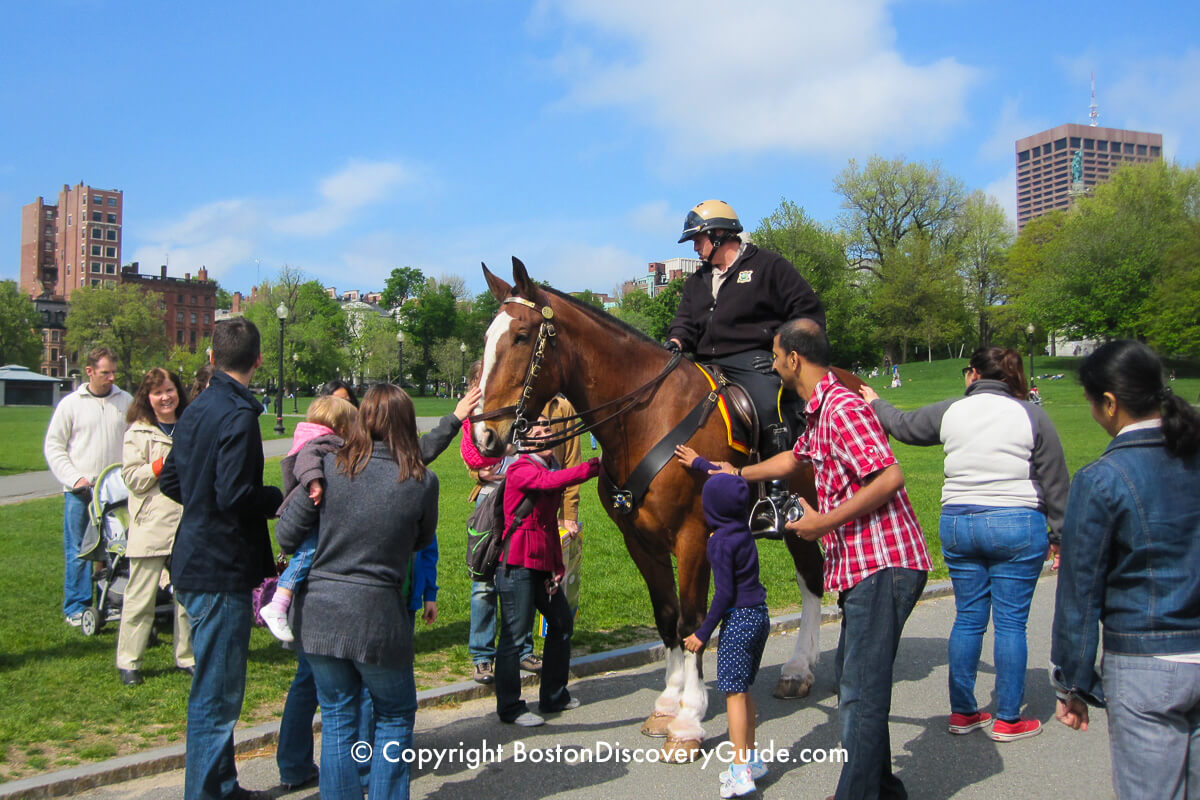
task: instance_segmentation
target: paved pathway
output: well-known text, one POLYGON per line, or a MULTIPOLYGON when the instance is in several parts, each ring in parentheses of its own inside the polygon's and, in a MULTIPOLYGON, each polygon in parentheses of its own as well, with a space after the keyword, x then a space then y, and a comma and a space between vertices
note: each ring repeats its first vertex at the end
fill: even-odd
MULTIPOLYGON (((62 493, 61 485, 55 480, 50 472, 46 470, 5 476, 0 476, 0 505, 22 502, 28 500, 54 496, 62 493)), ((268 459, 285 455, 290 447, 291 442, 290 438, 268 440, 264 442, 264 454, 268 459)), ((440 418, 434 417, 417 417, 418 430, 423 433, 432 429, 440 418)), ((299 417, 290 414, 285 416, 290 428, 299 417)))
MULTIPOLYGON (((417 717, 417 745, 453 753, 484 745, 502 750, 503 759, 477 769, 457 763, 419 769, 411 787, 414 798, 456 799, 565 797, 592 800, 718 797, 718 762, 673 765, 637 763, 630 758, 652 751, 656 742, 639 735, 639 727, 662 682, 658 665, 606 674, 572 683, 572 689, 584 706, 553 719, 543 728, 526 731, 498 723, 491 698, 469 701, 453 708, 420 710, 417 717), (529 751, 558 747, 559 763, 532 763, 529 751), (574 763, 584 754, 616 755, 603 762, 574 763), (518 748, 525 748, 526 760, 518 761, 518 748)), ((1028 711, 1047 726, 1039 737, 1003 744, 993 742, 981 731, 960 738, 947 734, 946 642, 953 615, 953 598, 945 597, 920 602, 907 626, 898 659, 891 726, 894 767, 912 797, 924 800, 1020 798, 1031 800, 1074 798, 1106 800, 1112 796, 1105 716, 1098 713, 1088 733, 1076 733, 1052 720, 1053 698, 1046 672, 1055 579, 1048 576, 1039 585, 1032 612, 1027 693, 1028 711)), ((770 638, 754 693, 760 710, 759 743, 785 750, 795 760, 806 750, 838 747, 837 713, 832 680, 832 658, 838 634, 837 624, 824 624, 821 633, 822 658, 812 698, 802 701, 779 701, 769 692, 794 643, 790 634, 770 638)), ((772 767, 771 774, 759 784, 761 798, 824 798, 834 790, 839 766, 829 763, 791 763, 772 767)), ((183 773, 179 770, 90 791, 78 796, 92 800, 158 800, 181 797, 183 773)), ((272 752, 259 752, 239 761, 241 781, 248 788, 271 789, 279 781, 272 752)), ((711 749, 726 741, 724 705, 709 674, 710 711, 705 723, 711 749)), ((980 671, 978 697, 994 711, 990 636, 980 671)), ((314 788, 285 795, 289 798, 318 798, 314 788)), ((716 668, 712 654, 706 660, 709 671, 716 668)))

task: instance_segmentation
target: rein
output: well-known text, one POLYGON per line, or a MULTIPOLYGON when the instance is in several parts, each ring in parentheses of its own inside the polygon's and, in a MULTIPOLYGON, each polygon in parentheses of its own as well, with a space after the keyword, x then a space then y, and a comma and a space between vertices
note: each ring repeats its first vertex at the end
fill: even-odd
MULTIPOLYGON (((658 386, 682 361, 682 353, 673 353, 667 364, 654 378, 618 398, 575 414, 549 421, 548 425, 561 425, 565 428, 552 436, 522 438, 517 452, 536 452, 555 447, 592 430, 621 415, 643 400, 643 396, 658 386), (618 406, 612 413, 591 423, 584 422, 583 416, 596 414, 613 406, 618 406)), ((471 424, 512 415, 516 418, 509 435, 520 437, 530 428, 527 405, 533 393, 533 383, 540 373, 546 354, 547 342, 553 347, 557 344, 553 309, 548 306, 540 306, 521 297, 510 297, 501 304, 516 303, 538 311, 542 318, 534 348, 523 383, 521 395, 516 404, 473 415, 468 418, 471 424)))

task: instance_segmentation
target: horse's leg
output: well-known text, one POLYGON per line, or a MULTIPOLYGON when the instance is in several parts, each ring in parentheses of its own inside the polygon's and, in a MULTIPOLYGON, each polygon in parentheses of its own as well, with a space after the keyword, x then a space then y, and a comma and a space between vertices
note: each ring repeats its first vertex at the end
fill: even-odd
POLYGON ((643 725, 641 732, 650 737, 666 737, 668 726, 678 713, 685 688, 684 655, 678 634, 679 605, 675 587, 675 578, 668 552, 649 553, 643 548, 638 533, 623 530, 626 547, 647 585, 658 631, 666 652, 666 686, 655 702, 654 709, 643 725))
POLYGON ((819 656, 819 633, 821 618, 822 575, 823 559, 816 542, 807 542, 788 534, 785 539, 796 566, 796 577, 802 598, 801 619, 793 652, 789 659, 783 666, 774 693, 775 697, 787 699, 806 697, 809 693, 814 679, 813 673, 819 656))
MULTIPOLYGON (((703 529, 688 523, 680 532, 676 542, 676 555, 681 609, 679 635, 681 639, 695 631, 703 620, 707 610, 709 565, 706 556, 706 540, 703 529)), ((701 724, 707 712, 707 690, 703 680, 701 654, 684 652, 682 668, 684 682, 679 711, 668 727, 668 740, 664 747, 674 763, 691 761, 696 755, 706 734, 701 724)))

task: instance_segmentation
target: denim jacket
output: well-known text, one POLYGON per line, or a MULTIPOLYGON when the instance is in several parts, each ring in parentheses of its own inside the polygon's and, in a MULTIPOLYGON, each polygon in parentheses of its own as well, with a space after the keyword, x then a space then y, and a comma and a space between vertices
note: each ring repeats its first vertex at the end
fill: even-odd
POLYGON ((1099 644, 1098 623, 1103 622, 1103 649, 1116 654, 1149 656, 1200 652, 1200 454, 1178 459, 1167 454, 1161 429, 1143 429, 1117 435, 1100 458, 1076 472, 1071 486, 1063 529, 1051 658, 1056 685, 1098 705, 1103 703, 1103 691, 1094 667, 1099 644))

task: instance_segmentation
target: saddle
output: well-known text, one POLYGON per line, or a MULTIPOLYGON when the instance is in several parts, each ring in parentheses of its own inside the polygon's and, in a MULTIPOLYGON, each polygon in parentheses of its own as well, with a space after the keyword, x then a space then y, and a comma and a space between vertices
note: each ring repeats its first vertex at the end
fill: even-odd
POLYGON ((740 385, 730 380, 718 364, 696 364, 709 382, 711 389, 719 394, 718 408, 725 423, 728 443, 731 448, 748 455, 760 453, 759 426, 757 411, 747 391, 740 385))

